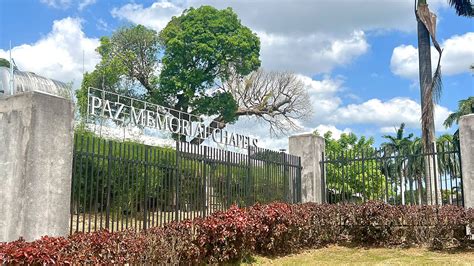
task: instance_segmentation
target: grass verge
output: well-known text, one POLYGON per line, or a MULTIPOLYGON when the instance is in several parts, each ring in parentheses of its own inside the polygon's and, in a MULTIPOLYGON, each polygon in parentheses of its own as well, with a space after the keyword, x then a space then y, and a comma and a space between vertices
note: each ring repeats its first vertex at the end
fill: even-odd
POLYGON ((368 248, 336 246, 330 246, 324 248, 309 250, 297 254, 274 258, 254 256, 248 259, 240 265, 341 265, 474 265, 474 249, 462 249, 438 251, 434 251, 423 248, 368 248))

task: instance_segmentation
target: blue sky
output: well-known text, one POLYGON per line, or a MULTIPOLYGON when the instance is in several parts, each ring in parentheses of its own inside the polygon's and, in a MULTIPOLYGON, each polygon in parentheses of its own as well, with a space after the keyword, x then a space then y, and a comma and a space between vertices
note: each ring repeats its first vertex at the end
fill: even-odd
MULTIPOLYGON (((76 87, 80 84, 83 67, 83 53, 85 71, 92 70, 99 59, 94 50, 101 35, 109 35, 119 26, 140 23, 159 31, 173 15, 179 15, 185 7, 207 4, 220 8, 231 6, 241 18, 242 22, 256 32, 262 43, 261 52, 262 66, 268 70, 291 71, 301 76, 311 98, 314 112, 304 121, 300 121, 301 129, 290 134, 315 130, 323 132, 329 129, 337 134, 350 131, 375 137, 378 143, 382 142, 381 135, 389 133, 402 122, 407 123, 408 131, 419 133, 419 90, 417 68, 417 52, 416 23, 413 11, 413 1, 389 0, 378 6, 381 1, 368 0, 314 1, 304 0, 250 1, 184 0, 180 1, 76 0, 0 0, 0 57, 7 57, 11 40, 13 56, 20 69, 32 71, 45 76, 68 82, 73 81, 76 87)), ((440 126, 445 117, 456 108, 459 100, 474 95, 473 72, 468 69, 470 64, 474 63, 474 20, 457 16, 447 4, 447 0, 428 0, 430 7, 438 16, 437 38, 444 49, 442 63, 444 88, 442 97, 436 110, 437 134, 455 131, 456 127, 447 130, 440 126)), ((259 137, 262 145, 271 148, 286 148, 288 135, 269 136, 267 124, 251 119, 240 119, 231 129, 259 137)))

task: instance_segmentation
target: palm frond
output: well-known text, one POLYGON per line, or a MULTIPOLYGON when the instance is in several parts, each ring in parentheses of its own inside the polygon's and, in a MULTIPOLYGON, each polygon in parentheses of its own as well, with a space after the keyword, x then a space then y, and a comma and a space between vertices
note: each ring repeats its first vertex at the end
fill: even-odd
POLYGON ((474 15, 474 10, 473 5, 471 2, 471 0, 448 0, 449 5, 453 7, 456 11, 457 15, 462 16, 473 17, 474 15))
POLYGON ((450 114, 445 120, 443 124, 446 128, 448 128, 452 126, 455 121, 457 124, 461 116, 469 114, 474 113, 474 97, 472 96, 466 99, 460 100, 458 103, 458 110, 455 112, 450 114))
MULTIPOLYGON (((433 77, 432 84, 432 89, 433 101, 434 103, 438 103, 442 93, 442 89, 443 85, 442 81, 441 66, 439 61, 438 63, 437 68, 433 77)), ((441 58, 441 52, 440 55, 439 60, 440 62, 441 58)))
POLYGON ((452 126, 454 122, 458 120, 458 113, 456 112, 454 113, 452 113, 448 115, 448 116, 443 123, 443 125, 446 127, 444 128, 448 128, 452 126))

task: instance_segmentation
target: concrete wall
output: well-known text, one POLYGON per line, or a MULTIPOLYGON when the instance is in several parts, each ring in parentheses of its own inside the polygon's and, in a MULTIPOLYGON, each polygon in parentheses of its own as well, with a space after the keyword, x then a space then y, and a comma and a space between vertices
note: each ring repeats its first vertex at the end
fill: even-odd
POLYGON ((69 214, 71 182, 73 135, 73 103, 63 98, 37 92, 28 92, 0 99, 0 200, 0 242, 16 240, 21 236, 27 240, 32 240, 44 235, 56 236, 69 234, 69 214))
POLYGON ((301 157, 302 171, 301 176, 302 189, 301 193, 302 197, 302 202, 308 202, 323 203, 325 200, 325 187, 320 164, 325 147, 325 143, 324 138, 310 134, 304 134, 300 135, 292 136, 289 139, 289 153, 301 157))
POLYGON ((461 158, 461 163, 463 183, 464 205, 467 208, 474 208, 474 114, 470 114, 461 117, 459 121, 459 134, 460 138, 461 158))

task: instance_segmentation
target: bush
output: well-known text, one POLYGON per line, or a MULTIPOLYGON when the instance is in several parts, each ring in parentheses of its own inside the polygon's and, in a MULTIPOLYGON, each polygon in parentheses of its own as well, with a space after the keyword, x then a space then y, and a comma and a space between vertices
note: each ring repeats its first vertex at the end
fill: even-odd
POLYGON ((77 233, 68 237, 45 237, 32 242, 26 242, 22 239, 8 243, 0 243, 0 262, 11 264, 56 264, 94 264, 111 263, 115 264, 136 263, 155 263, 178 264, 183 262, 196 264, 209 263, 218 263, 238 260, 251 253, 266 255, 284 255, 305 248, 312 248, 330 244, 352 243, 366 246, 423 245, 439 248, 468 243, 464 232, 466 224, 474 225, 474 210, 451 206, 394 206, 378 202, 368 202, 360 205, 350 204, 315 204, 311 203, 290 205, 285 203, 275 203, 244 208, 231 207, 228 211, 214 213, 210 217, 171 223, 159 228, 152 228, 144 232, 125 231, 112 233, 105 231, 90 233, 77 233))

